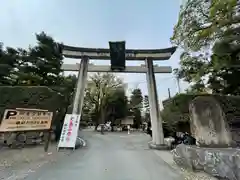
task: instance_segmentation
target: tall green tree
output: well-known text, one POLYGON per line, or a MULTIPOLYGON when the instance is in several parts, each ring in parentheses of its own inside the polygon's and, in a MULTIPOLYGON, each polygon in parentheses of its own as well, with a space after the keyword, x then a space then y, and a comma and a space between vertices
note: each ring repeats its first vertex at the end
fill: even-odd
POLYGON ((223 37, 213 45, 213 55, 211 58, 211 64, 214 70, 213 72, 212 70, 212 75, 209 79, 209 81, 214 92, 225 94, 240 95, 240 82, 237 77, 240 75, 240 60, 239 62, 240 56, 240 26, 231 26, 223 33, 223 37))
POLYGON ((201 92, 205 91, 205 89, 208 83, 206 80, 206 77, 209 77, 210 70, 212 70, 209 67, 210 64, 208 58, 201 55, 195 56, 193 56, 189 53, 184 52, 184 53, 181 54, 180 59, 180 68, 178 69, 174 69, 174 73, 176 74, 177 78, 183 79, 185 81, 191 84, 191 89, 195 90, 193 91, 201 92))
POLYGON ((141 111, 142 113, 143 103, 143 96, 141 90, 141 89, 138 88, 133 90, 131 95, 130 98, 130 106, 132 113, 134 117, 134 124, 135 128, 139 128, 142 122, 141 111))
POLYGON ((89 101, 92 106, 91 110, 92 118, 96 123, 96 126, 105 122, 106 121, 109 114, 108 107, 109 98, 118 88, 122 88, 124 86, 122 80, 118 78, 112 74, 108 73, 96 73, 90 77, 87 88, 86 89, 86 93, 85 100, 89 101))
POLYGON ((147 95, 145 95, 143 100, 144 110, 144 116, 145 122, 150 122, 150 111, 149 100, 149 96, 147 95))
POLYGON ((127 116, 128 110, 128 99, 126 95, 126 93, 124 87, 120 87, 120 88, 115 89, 110 95, 107 100, 107 109, 109 118, 107 119, 112 119, 112 123, 114 123, 116 119, 125 118, 127 116))
POLYGON ((134 89, 131 94, 130 99, 131 108, 134 109, 138 109, 142 110, 143 106, 143 96, 141 90, 142 89, 136 88, 138 89, 134 89))
POLYGON ((0 43, 0 85, 14 85, 15 74, 15 70, 17 66, 17 61, 19 53, 18 52, 16 49, 9 47, 4 48, 2 43, 0 43))
POLYGON ((60 84, 62 79, 61 80, 60 75, 61 71, 62 73, 61 66, 63 62, 63 58, 61 54, 56 50, 57 44, 52 37, 48 36, 46 33, 42 32, 38 34, 36 34, 37 43, 38 44, 28 49, 28 53, 25 53, 23 57, 22 62, 19 68, 19 83, 21 84, 36 85, 42 85, 51 86, 60 84))
POLYGON ((214 0, 210 1, 206 0, 202 1, 203 0, 185 0, 181 6, 179 17, 178 21, 174 28, 174 33, 171 39, 173 43, 177 45, 182 47, 185 51, 189 52, 194 50, 195 52, 207 47, 208 49, 216 39, 221 38, 226 29, 230 27, 239 23, 240 16, 236 15, 237 0, 224 0, 226 1, 218 0, 214 0))

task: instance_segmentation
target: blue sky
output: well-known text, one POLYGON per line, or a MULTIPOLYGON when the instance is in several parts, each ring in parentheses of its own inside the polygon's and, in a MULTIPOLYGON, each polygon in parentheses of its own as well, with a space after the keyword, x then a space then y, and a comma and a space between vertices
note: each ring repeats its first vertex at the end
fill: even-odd
MULTIPOLYGON (((172 46, 169 40, 173 32, 174 25, 177 21, 180 4, 180 0, 151 0, 147 1, 133 0, 67 0, 1 0, 0 22, 1 26, 0 31, 0 39, 6 46, 21 47, 25 47, 35 43, 35 38, 34 33, 44 31, 59 41, 69 45, 87 47, 108 48, 108 41, 126 40, 126 44, 127 48, 164 48, 172 46)), ((171 89, 172 95, 177 92, 176 80, 172 74, 157 74, 156 79, 159 97, 159 101, 168 97, 167 88, 171 89)), ((129 89, 137 87, 141 88, 144 94, 147 94, 146 78, 144 74, 117 74, 122 77, 128 85, 129 89)), ((156 63, 162 65, 171 65, 173 68, 178 67, 179 59, 179 54, 177 51, 169 61, 156 63)), ((79 60, 71 59, 65 59, 65 63, 75 63, 79 60)), ((132 65, 143 64, 143 62, 127 62, 128 65, 132 65)), ((181 82, 182 89, 188 87, 186 83, 181 82)), ((94 61, 95 64, 105 64, 110 62, 104 62, 94 61)))

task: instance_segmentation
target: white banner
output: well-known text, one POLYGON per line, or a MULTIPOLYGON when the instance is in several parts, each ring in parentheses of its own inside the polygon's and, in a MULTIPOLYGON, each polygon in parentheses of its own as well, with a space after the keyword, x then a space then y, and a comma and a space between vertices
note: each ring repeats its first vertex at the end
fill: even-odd
POLYGON ((61 134, 58 146, 58 148, 65 148, 63 147, 70 148, 75 148, 75 146, 78 134, 80 121, 80 115, 72 114, 66 114, 65 116, 64 123, 63 125, 61 134))

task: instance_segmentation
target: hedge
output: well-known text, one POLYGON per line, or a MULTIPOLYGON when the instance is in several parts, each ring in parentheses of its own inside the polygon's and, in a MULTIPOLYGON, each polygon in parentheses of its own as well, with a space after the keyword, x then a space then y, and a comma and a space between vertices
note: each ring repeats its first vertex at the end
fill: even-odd
POLYGON ((55 113, 53 114, 55 115, 57 111, 62 113, 63 109, 65 109, 67 105, 65 101, 65 98, 59 93, 55 91, 54 91, 48 87, 42 86, 0 86, 0 120, 1 122, 5 109, 12 108, 27 108, 44 109, 55 113))
POLYGON ((229 96, 219 95, 213 94, 215 95, 209 94, 179 94, 172 98, 163 101, 163 104, 164 108, 162 112, 163 120, 167 123, 173 125, 178 123, 179 122, 189 122, 189 105, 193 99, 194 99, 199 96, 208 96, 212 97, 218 102, 226 116, 227 119, 230 124, 234 124, 240 122, 240 96, 229 96))
POLYGON ((163 106, 164 108, 161 113, 164 121, 171 126, 176 124, 179 122, 189 122, 189 105, 192 100, 199 95, 195 94, 181 94, 177 95, 172 98, 163 101, 163 106))

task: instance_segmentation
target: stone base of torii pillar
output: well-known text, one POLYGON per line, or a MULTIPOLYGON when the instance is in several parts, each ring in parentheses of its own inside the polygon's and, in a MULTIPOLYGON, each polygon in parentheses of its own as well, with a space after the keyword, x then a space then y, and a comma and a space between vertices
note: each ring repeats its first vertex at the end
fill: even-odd
POLYGON ((169 150, 169 146, 165 144, 156 144, 151 141, 151 142, 148 143, 148 147, 151 149, 162 150, 169 150))

